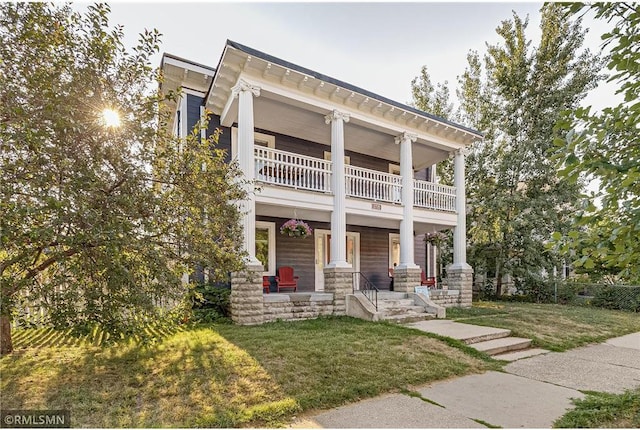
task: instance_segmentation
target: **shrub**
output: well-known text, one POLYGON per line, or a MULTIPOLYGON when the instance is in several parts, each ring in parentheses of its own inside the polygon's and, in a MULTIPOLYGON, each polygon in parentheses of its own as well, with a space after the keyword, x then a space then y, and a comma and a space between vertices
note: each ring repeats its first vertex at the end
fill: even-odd
POLYGON ((214 283, 204 283, 196 286, 190 298, 193 322, 207 323, 214 322, 229 322, 231 315, 230 299, 231 289, 227 286, 214 283))
POLYGON ((591 303, 594 306, 610 309, 619 310, 626 310, 636 312, 640 312, 640 287, 612 286, 603 286, 605 287, 598 288, 591 303))

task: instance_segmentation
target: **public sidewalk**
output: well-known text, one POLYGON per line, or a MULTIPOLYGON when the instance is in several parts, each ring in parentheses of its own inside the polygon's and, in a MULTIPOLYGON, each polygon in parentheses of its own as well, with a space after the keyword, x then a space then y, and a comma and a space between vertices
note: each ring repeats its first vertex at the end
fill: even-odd
POLYGON ((434 383, 418 390, 422 398, 411 397, 403 394, 391 394, 322 412, 299 423, 296 427, 355 428, 486 428, 485 424, 510 428, 550 428, 555 420, 573 407, 570 399, 585 397, 579 390, 588 390, 617 393, 640 386, 640 332, 608 340, 601 344, 587 346, 560 353, 552 352, 512 362, 504 368, 506 373, 492 371, 434 383))

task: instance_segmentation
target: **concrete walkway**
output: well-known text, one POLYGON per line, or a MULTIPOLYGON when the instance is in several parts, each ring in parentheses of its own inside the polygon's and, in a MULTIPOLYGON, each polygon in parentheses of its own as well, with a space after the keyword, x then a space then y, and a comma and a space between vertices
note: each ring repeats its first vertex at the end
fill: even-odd
MULTIPOLYGON (((515 361, 505 367, 506 373, 492 371, 434 383, 419 389, 420 398, 401 394, 391 394, 337 408, 320 413, 300 422, 298 426, 334 428, 485 428, 485 424, 510 428, 550 428, 555 420, 573 407, 570 399, 585 397, 579 390, 589 390, 616 393, 640 386, 640 332, 608 340, 602 344, 588 346, 561 353, 548 353, 515 361)), ((474 326, 472 337, 482 336, 487 328, 474 326)), ((441 335, 447 335, 442 327, 448 324, 436 324, 441 335)), ((452 326, 454 331, 459 331, 462 327, 452 326)), ((467 336, 459 332, 457 338, 467 336)))

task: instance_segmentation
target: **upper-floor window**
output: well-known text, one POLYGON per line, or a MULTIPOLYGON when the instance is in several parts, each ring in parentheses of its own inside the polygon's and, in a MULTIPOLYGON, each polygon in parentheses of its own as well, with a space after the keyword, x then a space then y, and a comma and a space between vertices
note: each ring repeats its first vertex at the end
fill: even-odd
MULTIPOLYGON (((254 145, 267 147, 275 150, 275 136, 263 133, 258 132, 254 132, 254 145)), ((232 127, 231 132, 231 140, 232 158, 236 159, 238 155, 238 131, 237 127, 232 127)))

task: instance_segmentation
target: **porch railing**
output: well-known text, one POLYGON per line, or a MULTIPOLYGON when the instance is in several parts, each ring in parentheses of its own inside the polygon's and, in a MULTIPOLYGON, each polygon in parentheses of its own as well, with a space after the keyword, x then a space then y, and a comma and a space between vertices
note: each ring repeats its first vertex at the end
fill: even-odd
POLYGON ((326 160, 297 154, 264 147, 255 147, 255 176, 256 180, 267 183, 272 184, 300 189, 323 192, 331 192, 331 162, 326 160))
MULTIPOLYGON (((326 193, 332 193, 331 179, 332 175, 332 165, 330 161, 265 147, 257 146, 255 150, 255 176, 256 180, 264 183, 326 193)), ((402 176, 354 166, 346 165, 345 171, 346 196, 396 204, 401 204, 402 192, 402 176)), ((455 212, 455 187, 419 180, 414 180, 414 206, 438 211, 455 212)))
POLYGON ((414 180, 414 206, 441 211, 455 212, 456 208, 456 191, 455 187, 448 186, 420 180, 414 180))
POLYGON ((346 192, 347 196, 400 204, 402 191, 402 178, 401 176, 348 165, 345 168, 346 192))
POLYGON ((376 310, 378 309, 378 303, 377 296, 379 291, 377 287, 367 278, 360 272, 353 272, 353 281, 352 285, 353 293, 360 292, 372 303, 376 310))

